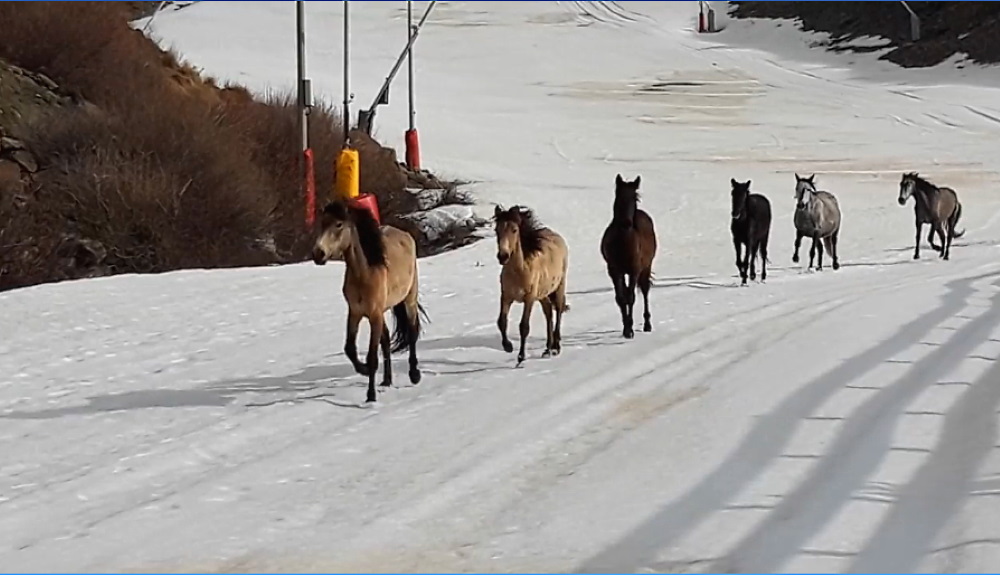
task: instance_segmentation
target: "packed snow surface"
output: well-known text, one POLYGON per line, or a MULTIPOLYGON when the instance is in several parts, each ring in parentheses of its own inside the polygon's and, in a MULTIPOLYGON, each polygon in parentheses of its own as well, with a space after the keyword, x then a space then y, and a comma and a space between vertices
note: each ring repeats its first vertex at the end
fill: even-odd
MULTIPOLYGON (((1000 394, 1000 200, 996 150, 1000 127, 1000 73, 990 68, 899 70, 869 54, 826 54, 790 22, 730 21, 718 35, 696 33, 697 2, 439 2, 416 46, 416 101, 424 164, 438 174, 472 181, 480 215, 490 216, 493 203, 527 205, 570 246, 569 301, 562 357, 541 360, 545 323, 536 309, 528 360, 520 370, 503 350, 495 327, 499 286, 494 240, 420 261, 421 297, 432 319, 418 350, 425 375, 418 387, 405 383, 405 355, 395 359, 397 385, 364 408, 364 384, 342 355, 345 319, 340 264, 130 276, 62 283, 0 294, 0 566, 9 571, 216 570, 239 571, 991 571, 1000 561, 1000 453, 997 449, 1000 394), (609 219, 615 174, 642 176, 642 206, 654 217, 660 239, 652 301, 654 331, 626 342, 597 244, 609 219), (791 263, 794 173, 816 174, 819 187, 837 194, 844 213, 840 271, 811 272, 791 263), (921 261, 912 261, 913 207, 896 204, 900 174, 911 169, 959 192, 967 236, 955 242, 951 262, 940 261, 924 242, 921 261), (729 233, 729 179, 749 180, 774 206, 769 281, 739 289, 729 233)), ((295 16, 292 2, 202 2, 157 16, 148 32, 218 79, 241 82, 260 92, 295 86, 295 16)), ((406 40, 404 2, 351 2, 354 107, 367 106, 406 40)), ((307 4, 308 72, 318 92, 337 103, 341 93, 341 2, 307 4)), ((401 150, 407 116, 404 74, 377 117, 377 137, 401 150)), ((510 314, 513 337, 521 310, 510 314)))

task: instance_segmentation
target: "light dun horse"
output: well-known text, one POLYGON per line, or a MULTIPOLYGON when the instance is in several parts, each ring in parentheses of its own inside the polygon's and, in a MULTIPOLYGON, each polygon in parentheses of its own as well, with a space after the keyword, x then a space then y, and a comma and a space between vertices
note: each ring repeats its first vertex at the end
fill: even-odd
POLYGON ((409 348, 409 380, 416 385, 421 379, 416 352, 416 344, 421 334, 421 315, 426 315, 418 300, 418 274, 415 242, 410 234, 390 226, 381 226, 366 209, 351 207, 340 201, 327 204, 321 218, 321 230, 313 248, 313 261, 320 266, 331 260, 345 261, 343 294, 348 305, 347 333, 344 351, 358 373, 369 378, 366 402, 376 402, 375 376, 378 370, 378 349, 381 342, 384 361, 383 387, 392 386, 391 354, 409 348), (358 329, 362 317, 368 320, 371 332, 366 363, 362 364, 358 359, 356 343, 358 329), (395 318, 394 338, 392 342, 383 315, 390 308, 395 318))
POLYGON ((766 281, 767 276, 766 265, 768 261, 768 244, 772 215, 770 201, 764 196, 750 191, 750 180, 744 183, 731 179, 731 225, 730 229, 736 254, 736 263, 741 279, 741 285, 747 285, 748 271, 751 280, 756 280, 755 262, 759 251, 762 266, 761 281, 766 281), (741 246, 747 246, 745 259, 741 256, 741 246))
POLYGON ((623 336, 628 339, 634 338, 633 308, 635 301, 635 289, 637 284, 644 298, 644 332, 652 331, 648 298, 652 280, 652 265, 657 249, 657 241, 653 220, 645 211, 638 209, 640 176, 631 182, 626 182, 619 173, 616 178, 615 195, 612 220, 604 232, 601 243, 601 253, 614 286, 616 302, 620 308, 623 326, 623 336))
POLYGON ((808 270, 812 267, 818 253, 817 271, 822 270, 824 245, 833 260, 832 266, 835 271, 840 268, 838 249, 838 244, 841 221, 841 212, 837 198, 829 192, 817 190, 815 184, 815 174, 804 179, 795 173, 796 183, 795 195, 796 201, 796 208, 793 216, 796 233, 793 258, 794 263, 799 263, 799 251, 803 237, 810 237, 812 241, 808 270))
POLYGON ((520 326, 520 348, 517 360, 518 367, 524 360, 526 341, 529 334, 532 308, 535 302, 539 302, 545 315, 547 332, 546 347, 543 357, 557 356, 561 351, 561 331, 562 315, 570 309, 566 302, 566 277, 568 265, 568 248, 563 238, 557 233, 540 225, 530 209, 515 205, 506 211, 499 206, 495 207, 495 228, 498 249, 497 258, 502 267, 500 278, 501 291, 499 315, 497 325, 502 337, 503 349, 508 353, 513 352, 513 346, 507 335, 508 315, 513 302, 523 303, 523 310, 520 326))
POLYGON ((949 260, 952 240, 964 236, 966 229, 956 233, 956 228, 963 211, 955 190, 947 187, 939 187, 931 183, 914 172, 902 174, 898 202, 902 207, 912 195, 915 200, 915 248, 913 260, 920 259, 920 238, 923 224, 930 224, 931 228, 927 239, 933 249, 939 252, 944 260, 949 260), (934 244, 934 236, 935 232, 940 236, 943 245, 939 246, 934 244))

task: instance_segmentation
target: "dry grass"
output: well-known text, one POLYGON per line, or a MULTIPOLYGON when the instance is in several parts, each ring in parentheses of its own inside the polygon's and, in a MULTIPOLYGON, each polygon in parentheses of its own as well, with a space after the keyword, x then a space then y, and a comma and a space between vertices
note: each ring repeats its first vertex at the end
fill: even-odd
MULTIPOLYGON (((303 224, 304 205, 299 186, 297 113, 293 97, 279 93, 257 101, 240 87, 220 88, 127 26, 128 7, 119 2, 1 2, 0 58, 51 77, 63 90, 92 105, 57 110, 18 133, 39 160, 42 170, 37 174, 26 206, 0 205, 0 290, 63 278, 53 262, 61 244, 70 236, 99 241, 108 251, 106 263, 111 273, 156 272, 195 267, 222 267, 300 261, 308 254, 309 235, 303 224), (273 249, 261 249, 264 239, 273 243, 273 249)), ((398 210, 412 209, 394 153, 371 141, 361 141, 362 191, 378 195, 382 212, 390 221, 398 210)), ((335 155, 340 146, 341 122, 330 108, 318 107, 311 114, 311 142, 316 158, 316 178, 320 207, 333 188, 335 155)))

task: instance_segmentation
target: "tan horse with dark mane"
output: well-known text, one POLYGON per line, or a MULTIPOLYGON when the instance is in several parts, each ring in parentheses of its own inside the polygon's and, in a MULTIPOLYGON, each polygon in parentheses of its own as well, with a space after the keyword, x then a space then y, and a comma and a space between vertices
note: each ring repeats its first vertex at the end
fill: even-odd
POLYGON ((502 337, 503 349, 508 353, 513 352, 513 346, 507 335, 508 317, 511 305, 515 302, 523 303, 523 310, 520 326, 520 348, 518 356, 518 366, 524 361, 526 341, 530 330, 530 319, 533 305, 538 302, 541 306, 546 319, 547 332, 546 349, 542 357, 557 356, 561 351, 561 326, 563 314, 569 310, 566 300, 566 280, 568 265, 568 248, 563 238, 556 232, 539 224, 530 209, 515 205, 506 211, 498 205, 495 209, 495 229, 498 247, 497 258, 502 267, 500 278, 501 291, 499 316, 497 324, 502 337))
POLYGON ((358 373, 369 378, 367 402, 376 402, 375 376, 378 370, 378 348, 381 343, 384 360, 383 388, 392 385, 391 354, 409 348, 409 380, 417 385, 421 378, 416 351, 416 344, 421 334, 421 315, 426 315, 418 300, 418 273, 415 241, 410 234, 391 226, 380 226, 368 211, 337 201, 326 205, 321 218, 321 230, 313 248, 313 261, 320 266, 331 260, 345 261, 346 266, 342 293, 348 305, 347 331, 344 352, 358 373), (362 364, 358 359, 356 343, 358 329, 362 318, 368 319, 371 333, 366 363, 362 364), (394 337, 392 341, 383 315, 391 308, 395 321, 394 337))

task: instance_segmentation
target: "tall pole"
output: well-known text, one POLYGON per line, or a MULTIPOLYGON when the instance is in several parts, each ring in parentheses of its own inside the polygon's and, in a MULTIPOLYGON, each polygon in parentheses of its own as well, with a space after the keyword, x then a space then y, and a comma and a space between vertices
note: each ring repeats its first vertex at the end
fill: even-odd
POLYGON ((344 12, 344 47, 343 51, 344 55, 344 61, 343 65, 344 75, 343 83, 344 89, 343 112, 343 133, 344 147, 347 148, 349 141, 350 117, 350 88, 349 84, 350 78, 349 69, 350 65, 349 42, 349 34, 350 30, 349 21, 349 4, 348 0, 343 0, 344 12))
POLYGON ((407 17, 408 39, 407 60, 408 58, 408 81, 409 127, 410 131, 415 130, 414 75, 412 49, 413 28, 412 13, 412 0, 407 0, 407 17))
POLYGON ((299 120, 299 129, 301 137, 301 151, 305 152, 308 148, 308 137, 307 100, 305 81, 305 24, 304 1, 296 0, 297 56, 297 77, 299 120))

